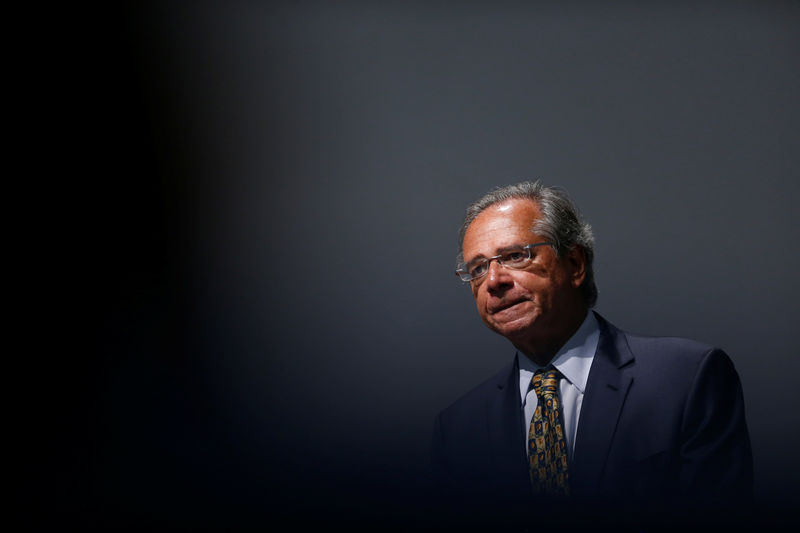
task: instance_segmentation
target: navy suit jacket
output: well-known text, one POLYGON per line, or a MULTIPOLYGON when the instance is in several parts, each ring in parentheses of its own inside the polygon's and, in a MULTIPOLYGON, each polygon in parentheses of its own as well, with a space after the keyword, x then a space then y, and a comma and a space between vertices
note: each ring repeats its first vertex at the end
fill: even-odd
POLYGON ((686 339, 637 336, 623 332, 597 314, 601 336, 588 378, 581 409, 573 457, 569 465, 571 496, 566 502, 545 501, 531 495, 520 398, 518 361, 514 362, 440 413, 435 421, 433 449, 434 470, 441 493, 453 497, 449 502, 465 513, 501 513, 505 516, 526 515, 538 506, 565 505, 594 513, 612 510, 620 516, 679 509, 702 510, 725 509, 749 500, 752 489, 752 454, 746 425, 740 380, 729 357, 723 351, 686 339))

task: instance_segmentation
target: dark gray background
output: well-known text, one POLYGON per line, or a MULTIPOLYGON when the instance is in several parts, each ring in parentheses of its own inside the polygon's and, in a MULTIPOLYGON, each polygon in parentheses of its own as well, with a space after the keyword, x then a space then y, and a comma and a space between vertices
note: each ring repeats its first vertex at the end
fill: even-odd
POLYGON ((481 325, 468 290, 453 275, 457 231, 465 206, 494 186, 534 178, 567 188, 596 232, 597 310, 617 326, 639 333, 690 337, 725 348, 743 379, 760 506, 789 509, 800 469, 798 418, 798 233, 797 222, 800 102, 800 6, 793 2, 482 2, 194 3, 161 2, 105 13, 101 32, 78 35, 80 105, 67 106, 91 148, 86 190, 99 197, 75 210, 83 255, 81 330, 93 334, 91 357, 55 365, 71 382, 53 378, 62 399, 46 411, 60 430, 55 455, 41 470, 55 481, 48 492, 59 514, 88 522, 235 525, 334 516, 340 519, 396 513, 411 521, 419 519, 434 414, 512 359, 513 347, 481 325))

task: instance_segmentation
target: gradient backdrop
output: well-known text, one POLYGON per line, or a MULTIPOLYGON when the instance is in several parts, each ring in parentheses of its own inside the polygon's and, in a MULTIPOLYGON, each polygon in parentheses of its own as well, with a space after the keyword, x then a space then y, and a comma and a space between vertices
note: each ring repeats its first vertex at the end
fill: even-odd
POLYGON ((453 275, 457 232, 465 206, 494 186, 534 178, 567 188, 595 230, 599 312, 621 328, 640 333, 691 337, 726 349, 741 375, 755 457, 758 504, 770 512, 795 506, 800 462, 798 320, 799 316, 797 203, 800 199, 800 4, 739 2, 446 2, 155 2, 91 13, 98 26, 82 20, 64 30, 71 39, 51 45, 69 101, 55 102, 80 130, 62 135, 86 170, 66 225, 79 258, 78 309, 63 307, 71 342, 92 339, 80 357, 54 358, 43 385, 57 400, 41 400, 38 476, 27 488, 42 518, 100 525, 244 526, 296 520, 316 524, 377 519, 412 524, 423 519, 430 432, 435 414, 512 359, 514 347, 482 326, 468 291, 453 275))

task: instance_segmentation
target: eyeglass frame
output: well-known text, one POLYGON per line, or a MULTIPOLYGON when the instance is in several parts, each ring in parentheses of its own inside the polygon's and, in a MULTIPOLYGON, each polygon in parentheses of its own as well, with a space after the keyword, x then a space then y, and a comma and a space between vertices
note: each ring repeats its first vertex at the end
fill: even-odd
MULTIPOLYGON (((486 258, 482 258, 487 268, 484 273, 476 277, 471 277, 468 279, 464 279, 462 273, 469 276, 469 272, 466 270, 467 264, 463 262, 455 271, 455 273, 463 282, 468 283, 483 278, 488 274, 491 261, 497 260, 498 264, 504 267, 516 270, 520 270, 529 264, 527 263, 519 267, 516 267, 504 264, 500 259, 508 251, 498 255, 486 258)), ((551 241, 545 241, 521 246, 519 250, 525 250, 528 254, 526 261, 530 261, 533 258, 531 250, 538 246, 548 245, 555 246, 555 243, 551 241)))

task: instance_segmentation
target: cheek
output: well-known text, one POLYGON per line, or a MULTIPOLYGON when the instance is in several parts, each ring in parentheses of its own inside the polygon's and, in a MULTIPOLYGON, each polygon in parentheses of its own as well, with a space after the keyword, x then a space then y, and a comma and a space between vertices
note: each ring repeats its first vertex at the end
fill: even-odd
POLYGON ((477 291, 473 293, 475 303, 478 311, 481 316, 486 315, 486 305, 487 297, 485 293, 481 291, 477 291))
POLYGON ((483 286, 479 286, 475 287, 472 287, 472 291, 473 297, 477 304, 478 303, 484 301, 485 301, 486 297, 485 291, 480 289, 483 286))
POLYGON ((474 295, 474 300, 478 311, 482 313, 482 309, 484 308, 485 298, 479 293, 478 293, 474 295))

